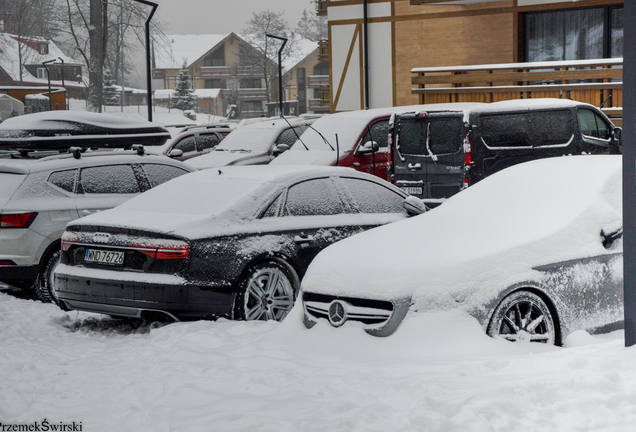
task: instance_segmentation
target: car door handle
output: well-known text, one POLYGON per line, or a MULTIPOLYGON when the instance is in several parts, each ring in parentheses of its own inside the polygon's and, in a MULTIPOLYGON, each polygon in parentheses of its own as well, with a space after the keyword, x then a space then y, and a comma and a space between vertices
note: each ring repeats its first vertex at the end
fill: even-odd
POLYGON ((98 212, 101 210, 82 210, 81 213, 83 216, 87 216, 98 212))
POLYGON ((352 165, 355 167, 359 167, 362 165, 358 162, 354 162, 352 165))
POLYGON ((410 170, 418 170, 422 168, 421 164, 419 163, 414 164, 410 163, 409 163, 407 167, 410 170))
POLYGON ((314 243, 314 236, 304 236, 298 235, 294 237, 294 239, 295 243, 300 245, 302 247, 306 247, 313 243, 314 243))

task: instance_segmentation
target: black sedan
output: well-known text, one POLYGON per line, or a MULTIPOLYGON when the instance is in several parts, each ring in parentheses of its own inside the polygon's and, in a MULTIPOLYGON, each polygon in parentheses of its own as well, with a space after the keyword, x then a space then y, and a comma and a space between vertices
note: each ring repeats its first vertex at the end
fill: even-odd
POLYGON ((407 217, 423 210, 421 202, 381 179, 349 168, 327 167, 292 167, 249 166, 207 170, 183 176, 151 190, 111 210, 92 215, 70 223, 62 239, 62 262, 55 271, 55 292, 62 308, 153 320, 183 320, 220 317, 253 320, 282 320, 292 307, 303 275, 312 259, 328 245, 359 232, 407 217))

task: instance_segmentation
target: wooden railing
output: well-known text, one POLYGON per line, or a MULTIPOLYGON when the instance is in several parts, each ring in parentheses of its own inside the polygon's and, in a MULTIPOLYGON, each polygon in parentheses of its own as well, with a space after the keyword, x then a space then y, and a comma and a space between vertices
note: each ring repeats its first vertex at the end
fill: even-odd
POLYGON ((321 61, 329 61, 329 41, 327 40, 319 40, 318 43, 319 50, 318 55, 318 60, 321 61))
POLYGON ((447 67, 429 67, 412 69, 412 83, 418 86, 412 89, 412 93, 420 95, 420 103, 468 102, 487 102, 523 98, 566 98, 608 108, 622 108, 622 58, 610 59, 501 64, 447 67))
POLYGON ((316 15, 321 16, 326 16, 327 14, 327 0, 315 0, 316 8, 316 15))
POLYGON ((312 88, 328 88, 329 86, 329 75, 309 75, 308 78, 307 87, 312 88))

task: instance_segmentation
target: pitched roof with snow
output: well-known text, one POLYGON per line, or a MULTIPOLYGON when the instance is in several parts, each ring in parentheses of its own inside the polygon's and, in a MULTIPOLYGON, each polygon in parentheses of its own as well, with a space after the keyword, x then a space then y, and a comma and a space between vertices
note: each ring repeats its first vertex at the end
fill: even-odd
POLYGON ((181 68, 185 59, 187 66, 191 66, 195 62, 212 49, 218 45, 233 33, 227 34, 184 35, 166 35, 170 46, 167 48, 155 48, 155 68, 160 69, 176 69, 181 68))
POLYGON ((295 44, 296 46, 296 52, 285 60, 283 63, 283 67, 285 71, 289 71, 310 55, 316 50, 318 49, 318 43, 298 36, 296 36, 295 44))
MULTIPOLYGON (((14 81, 20 81, 19 50, 17 36, 6 33, 0 33, 0 66, 9 76, 14 81)), ((37 50, 27 46, 28 50, 23 64, 29 65, 34 64, 41 65, 43 61, 54 60, 59 61, 59 57, 63 60, 65 65, 81 65, 83 64, 65 55, 57 46, 53 41, 40 38, 29 38, 30 41, 37 42, 46 42, 48 45, 48 54, 40 54, 37 50)), ((22 76, 24 84, 47 84, 49 80, 36 77, 29 73, 27 69, 22 66, 22 76)), ((61 85, 61 81, 51 81, 51 84, 57 85, 61 85)), ((83 84, 73 82, 73 86, 83 86, 83 84)))

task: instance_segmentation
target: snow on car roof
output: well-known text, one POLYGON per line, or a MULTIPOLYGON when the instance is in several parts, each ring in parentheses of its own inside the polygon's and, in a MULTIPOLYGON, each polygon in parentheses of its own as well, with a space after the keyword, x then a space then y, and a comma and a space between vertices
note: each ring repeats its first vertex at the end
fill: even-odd
MULTIPOLYGON (((513 166, 491 176, 451 198, 439 207, 420 216, 365 232, 335 244, 319 254, 310 266, 303 280, 303 290, 328 294, 380 298, 412 297, 417 311, 434 308, 475 307, 494 297, 497 289, 534 278, 537 266, 607 253, 602 244, 600 233, 603 228, 615 228, 622 223, 622 188, 621 157, 606 155, 581 155, 542 159, 513 166)), ((616 246, 616 252, 622 251, 622 243, 616 246)))

